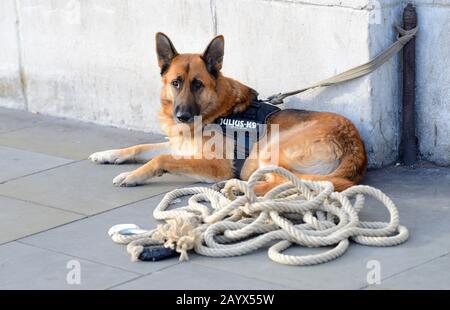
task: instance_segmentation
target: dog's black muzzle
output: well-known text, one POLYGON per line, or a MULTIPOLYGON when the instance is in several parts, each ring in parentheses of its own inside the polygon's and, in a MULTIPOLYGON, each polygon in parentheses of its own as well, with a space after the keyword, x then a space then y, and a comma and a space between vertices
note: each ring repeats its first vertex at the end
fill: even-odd
POLYGON ((191 123, 194 121, 194 117, 199 115, 199 110, 196 104, 180 104, 176 106, 174 110, 174 117, 177 122, 182 123, 191 123))

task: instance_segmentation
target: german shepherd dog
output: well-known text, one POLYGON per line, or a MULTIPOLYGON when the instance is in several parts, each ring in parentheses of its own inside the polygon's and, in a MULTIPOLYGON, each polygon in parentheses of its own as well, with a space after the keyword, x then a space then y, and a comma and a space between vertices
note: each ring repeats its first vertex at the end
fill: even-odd
MULTIPOLYGON (((190 176, 203 181, 214 182, 230 179, 234 174, 234 160, 215 152, 196 148, 192 137, 194 118, 201 116, 202 125, 210 124, 220 117, 246 110, 258 95, 253 89, 233 79, 223 76, 221 72, 224 53, 224 37, 219 35, 212 40, 202 54, 179 54, 169 38, 164 33, 156 33, 156 49, 158 62, 161 72, 163 86, 160 94, 161 106, 159 117, 162 128, 169 138, 168 142, 138 145, 122 149, 117 149, 94 153, 89 157, 93 162, 101 164, 120 164, 126 162, 147 162, 142 166, 134 171, 122 173, 113 179, 113 184, 119 186, 136 186, 145 184, 154 177, 167 173, 190 176), (192 134, 183 136, 176 128, 180 125, 188 126, 192 134)), ((367 160, 364 144, 356 128, 351 121, 340 115, 332 113, 287 109, 276 112, 267 119, 268 132, 272 125, 278 125, 278 135, 275 147, 279 147, 277 165, 285 168, 301 179, 331 181, 337 191, 342 191, 360 181, 366 172, 367 160)), ((252 149, 251 154, 258 148, 260 153, 246 159, 239 175, 240 179, 247 180, 256 169, 271 164, 270 156, 261 156, 274 145, 271 140, 266 141, 263 147, 258 141, 252 149)), ((262 195, 276 186, 286 182, 286 178, 273 174, 267 174, 263 180, 254 189, 257 195, 262 195)))

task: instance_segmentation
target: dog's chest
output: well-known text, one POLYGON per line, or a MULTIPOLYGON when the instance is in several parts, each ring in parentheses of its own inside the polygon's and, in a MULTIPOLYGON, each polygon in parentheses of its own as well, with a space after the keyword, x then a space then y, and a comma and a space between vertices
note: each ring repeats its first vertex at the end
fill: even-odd
POLYGON ((259 101, 254 101, 245 111, 218 118, 215 120, 214 124, 220 126, 223 136, 233 141, 234 149, 234 157, 233 155, 234 165, 235 177, 239 177, 240 171, 254 144, 266 134, 267 130, 267 122, 269 117, 280 110, 278 107, 259 101))

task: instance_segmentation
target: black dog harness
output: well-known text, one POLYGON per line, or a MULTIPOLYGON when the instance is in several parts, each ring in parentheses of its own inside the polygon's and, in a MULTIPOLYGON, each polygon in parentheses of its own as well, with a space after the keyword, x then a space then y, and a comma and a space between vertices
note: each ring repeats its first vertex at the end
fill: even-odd
POLYGON ((222 129, 223 136, 234 137, 234 156, 233 158, 234 174, 235 179, 240 177, 240 173, 246 159, 249 155, 254 143, 264 136, 266 132, 266 124, 269 117, 280 110, 278 107, 256 100, 251 103, 247 109, 242 112, 231 114, 225 117, 221 117, 215 120, 214 123, 219 125, 222 129))

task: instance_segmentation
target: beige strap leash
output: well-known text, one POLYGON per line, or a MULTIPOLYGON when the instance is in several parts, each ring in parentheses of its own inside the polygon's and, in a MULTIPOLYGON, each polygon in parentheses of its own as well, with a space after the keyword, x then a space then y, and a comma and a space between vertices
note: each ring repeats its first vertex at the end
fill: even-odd
POLYGON ((275 94, 262 101, 264 101, 274 105, 282 104, 285 98, 301 93, 307 90, 319 87, 324 87, 333 85, 352 80, 370 73, 386 62, 402 49, 404 45, 410 41, 416 34, 418 30, 418 26, 412 29, 407 31, 396 25, 394 26, 399 34, 396 42, 394 42, 391 46, 381 53, 376 56, 375 58, 368 62, 334 76, 326 79, 307 87, 294 91, 275 94))

